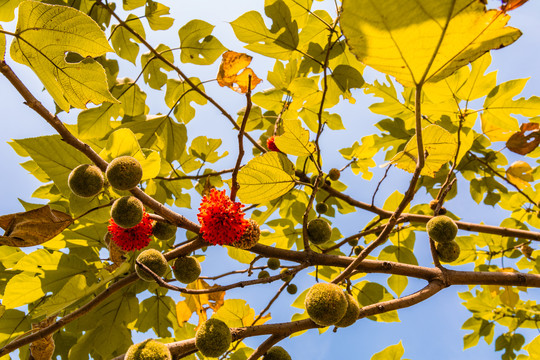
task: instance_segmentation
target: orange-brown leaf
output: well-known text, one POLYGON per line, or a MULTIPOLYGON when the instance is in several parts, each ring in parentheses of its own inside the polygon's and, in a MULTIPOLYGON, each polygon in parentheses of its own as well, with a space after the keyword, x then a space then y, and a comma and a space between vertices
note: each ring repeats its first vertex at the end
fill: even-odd
POLYGON ((223 87, 226 86, 239 93, 247 93, 249 86, 249 80, 251 77, 251 89, 254 89, 262 80, 256 76, 252 69, 248 68, 249 65, 252 59, 249 55, 232 51, 227 51, 222 56, 222 62, 221 62, 217 78, 218 84, 223 87))
POLYGON ((521 125, 519 132, 513 134, 508 140, 506 144, 507 148, 512 151, 521 155, 525 155, 531 152, 536 149, 540 143, 540 128, 539 124, 535 123, 525 123, 521 125))
POLYGON ((18 247, 26 247, 38 245, 51 239, 62 232, 66 228, 72 224, 73 220, 70 216, 62 212, 56 210, 52 210, 48 205, 36 209, 24 212, 0 216, 0 227, 5 230, 4 236, 0 236, 0 245, 4 245, 18 247))
MULTIPOLYGON (((204 294, 182 294, 185 300, 177 303, 176 309, 177 313, 177 319, 180 326, 190 319, 193 313, 196 313, 199 318, 199 325, 208 319, 206 311, 209 309, 216 311, 223 305, 224 301, 225 292, 214 292, 216 293, 204 294)), ((199 279, 187 286, 188 289, 209 289, 218 285, 211 286, 203 280, 199 279)))
MULTIPOLYGON (((53 339, 53 334, 44 337, 31 343, 30 346, 30 350, 33 360, 51 360, 55 349, 55 343, 53 339)), ((32 324, 33 330, 38 330, 46 327, 51 325, 55 322, 56 316, 47 318, 41 322, 36 324, 32 324)))
POLYGON ((521 6, 529 0, 503 0, 503 5, 501 6, 501 10, 505 11, 505 12, 513 10, 521 6))

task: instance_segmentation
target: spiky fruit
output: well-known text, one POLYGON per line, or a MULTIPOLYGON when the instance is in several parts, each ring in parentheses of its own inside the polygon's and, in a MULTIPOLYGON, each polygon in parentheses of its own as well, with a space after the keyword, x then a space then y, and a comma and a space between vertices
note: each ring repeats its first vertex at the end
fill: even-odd
POLYGON ((168 348, 165 344, 159 342, 151 339, 149 339, 137 344, 130 346, 125 355, 123 360, 172 360, 172 356, 168 348))
POLYGON ((360 307, 358 301, 354 297, 349 294, 345 293, 347 300, 347 309, 344 315, 340 321, 335 324, 335 326, 340 327, 347 327, 355 323, 358 318, 360 311, 360 307))
POLYGON ((437 242, 449 242, 453 240, 456 236, 458 230, 457 226, 453 220, 447 216, 435 216, 429 220, 426 226, 427 231, 430 238, 437 242))
POLYGON ((332 230, 330 224, 326 220, 319 218, 310 221, 307 226, 307 230, 309 239, 312 243, 316 245, 320 245, 326 242, 330 239, 332 230))
MULTIPOLYGON (((166 273, 168 269, 168 265, 167 261, 161 252, 157 250, 153 249, 148 249, 140 253, 137 258, 137 261, 144 265, 154 272, 157 275, 161 277, 166 273)), ((135 270, 138 276, 143 280, 151 282, 155 279, 141 267, 137 263, 135 266, 135 270)))
POLYGON ((281 270, 280 273, 281 274, 283 275, 282 280, 282 281, 287 282, 292 280, 293 276, 293 275, 289 269, 287 268, 285 268, 281 270))
POLYGON ((273 270, 277 270, 280 266, 280 260, 276 258, 269 258, 267 262, 267 265, 269 269, 273 270))
POLYGON ((273 346, 273 347, 269 349, 265 355, 264 354, 263 360, 291 360, 291 357, 286 350, 279 346, 273 346))
POLYGON ((331 170, 330 168, 329 174, 328 172, 329 177, 332 181, 336 181, 339 180, 340 176, 340 170, 336 168, 332 168, 331 170))
POLYGON ((297 286, 294 284, 289 284, 286 289, 289 294, 293 295, 297 293, 297 286))
POLYGON ((71 191, 76 195, 80 197, 91 197, 97 195, 103 187, 104 183, 104 178, 102 172, 97 166, 89 164, 84 164, 78 166, 71 171, 68 178, 68 185, 71 191))
POLYGON ((328 205, 325 203, 317 203, 315 207, 316 212, 320 214, 325 214, 328 210, 328 205))
POLYGON ((125 196, 115 201, 112 206, 110 214, 115 223, 119 226, 123 228, 131 228, 135 226, 140 223, 143 217, 143 210, 144 210, 142 202, 136 198, 132 196, 125 196))
POLYGON ((251 219, 248 219, 249 225, 244 231, 243 235, 238 241, 231 244, 233 246, 242 249, 248 249, 254 246, 258 243, 260 236, 260 230, 257 222, 251 219))
POLYGON ((210 357, 218 357, 227 351, 232 341, 232 336, 229 328, 223 321, 213 318, 211 318, 203 323, 196 332, 195 339, 195 343, 200 352, 205 356, 210 357))
POLYGON ((157 221, 153 226, 152 232, 153 236, 160 240, 166 240, 170 239, 176 234, 177 228, 175 225, 163 222, 162 222, 157 221))
POLYGON ((436 243, 436 248, 440 261, 449 263, 457 260, 460 254, 460 248, 456 241, 452 241, 448 241, 450 242, 436 243))
POLYGON ((142 180, 143 171, 139 162, 134 158, 130 156, 121 156, 116 158, 110 162, 106 170, 106 177, 112 187, 118 190, 128 190, 134 188, 142 180))
POLYGON ((201 268, 200 264, 195 257, 179 257, 175 259, 172 267, 174 276, 178 281, 183 283, 188 284, 197 280, 201 272, 201 268))
POLYGON ((263 271, 260 271, 258 275, 258 279, 268 278, 270 275, 268 271, 265 270, 261 270, 263 271))
POLYGON ((308 314, 312 321, 321 326, 329 326, 335 324, 341 320, 346 313, 348 304, 345 294, 338 285, 327 283, 317 283, 311 287, 306 296, 304 305, 308 314))

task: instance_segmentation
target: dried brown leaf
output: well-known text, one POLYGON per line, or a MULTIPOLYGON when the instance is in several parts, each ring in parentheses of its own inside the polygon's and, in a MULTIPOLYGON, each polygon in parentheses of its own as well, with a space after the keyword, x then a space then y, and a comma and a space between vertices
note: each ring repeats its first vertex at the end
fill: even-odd
POLYGON ((517 153, 521 155, 525 155, 531 152, 537 148, 540 143, 540 128, 539 124, 535 123, 525 123, 520 126, 520 131, 512 135, 508 140, 506 144, 507 148, 511 151, 517 153))

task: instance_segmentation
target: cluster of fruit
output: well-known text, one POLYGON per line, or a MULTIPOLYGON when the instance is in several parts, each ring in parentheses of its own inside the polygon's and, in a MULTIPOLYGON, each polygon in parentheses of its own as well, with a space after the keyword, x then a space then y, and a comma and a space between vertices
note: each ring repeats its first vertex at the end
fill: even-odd
POLYGON ((306 296, 304 304, 310 319, 318 325, 323 326, 335 325, 337 327, 347 327, 353 324, 357 320, 360 313, 360 306, 355 298, 341 289, 338 285, 329 283, 317 283, 311 287, 306 296))
MULTIPOLYGON (((154 249, 148 249, 143 251, 138 255, 135 270, 140 279, 147 281, 155 281, 153 275, 137 264, 139 263, 151 270, 154 274, 160 277, 164 276, 169 269, 168 262, 162 253, 154 249)), ((179 257, 175 259, 172 268, 173 273, 176 279, 181 283, 188 284, 197 280, 201 272, 201 266, 195 257, 186 256, 188 257, 179 257)))
POLYGON ((458 228, 455 222, 447 216, 442 215, 440 216, 436 216, 429 220, 426 226, 427 232, 430 238, 435 241, 437 253, 441 261, 449 263, 458 259, 460 254, 460 248, 456 241, 454 241, 457 234, 458 228))
MULTIPOLYGON (((275 258, 268 258, 267 265, 268 269, 272 270, 276 270, 281 267, 281 263, 279 259, 275 258)), ((283 275, 281 279, 285 282, 292 281, 293 275, 288 268, 283 268, 279 273, 283 275)), ((297 286, 294 284, 289 284, 286 289, 288 293, 292 295, 296 294, 297 290, 297 286)), ((269 272, 265 270, 259 271, 258 277, 259 279, 266 278, 270 276, 269 272)))

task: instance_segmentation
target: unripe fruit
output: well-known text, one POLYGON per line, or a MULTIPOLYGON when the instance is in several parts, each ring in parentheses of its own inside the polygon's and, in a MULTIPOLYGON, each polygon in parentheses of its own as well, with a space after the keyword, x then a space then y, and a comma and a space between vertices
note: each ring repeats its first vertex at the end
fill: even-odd
POLYGON ((172 238, 176 234, 177 228, 175 225, 159 221, 154 224, 152 231, 153 236, 160 240, 167 240, 172 238))
POLYGON ((281 270, 280 273, 281 274, 283 275, 282 280, 282 281, 287 282, 292 280, 293 276, 293 275, 288 268, 285 268, 281 270))
POLYGON ((260 271, 258 275, 258 279, 268 278, 270 276, 268 271, 264 270, 260 271))
POLYGON ((326 242, 330 239, 332 230, 330 224, 326 220, 318 218, 319 219, 314 219, 309 222, 307 226, 307 230, 309 239, 312 243, 316 245, 320 245, 326 242))
POLYGON ((277 270, 280 266, 280 260, 276 258, 269 258, 267 262, 268 268, 272 270, 277 270))
POLYGON ((340 176, 340 170, 336 168, 332 168, 331 170, 330 168, 329 174, 328 172, 329 177, 332 181, 336 181, 339 180, 340 176))
POLYGON ((168 347, 164 344, 155 340, 149 339, 137 344, 130 346, 124 356, 124 360, 172 360, 172 356, 168 347))
POLYGON ((347 327, 355 323, 358 318, 360 311, 360 307, 358 301, 354 297, 349 294, 345 293, 347 300, 348 305, 345 314, 341 320, 334 325, 340 327, 347 327))
POLYGON ((195 343, 200 352, 207 357, 219 357, 228 350, 232 340, 232 336, 229 328, 223 321, 213 318, 211 318, 203 323, 196 332, 195 339, 195 343))
POLYGON ((354 248, 354 252, 356 256, 358 256, 364 248, 363 246, 357 246, 354 248))
POLYGON ((112 206, 110 214, 115 223, 119 226, 123 228, 131 228, 135 226, 140 223, 143 217, 143 205, 141 201, 136 198, 132 196, 125 196, 115 201, 112 206))
POLYGON ((143 172, 141 165, 136 159, 130 156, 123 156, 116 158, 110 162, 106 170, 106 176, 111 186, 118 190, 128 190, 136 187, 142 178, 143 172))
POLYGON ((316 212, 320 214, 325 214, 328 210, 328 205, 325 203, 317 203, 315 207, 316 212))
POLYGON ((358 245, 358 240, 356 239, 352 239, 348 241, 348 244, 353 247, 358 245))
MULTIPOLYGON (((166 273, 168 269, 168 265, 167 261, 161 252, 157 250, 153 249, 148 249, 140 253, 137 258, 137 261, 144 265, 154 272, 157 275, 161 277, 166 273)), ((151 282, 155 279, 147 272, 137 264, 135 264, 135 270, 140 279, 151 282)))
POLYGON ((68 185, 71 191, 76 195, 80 197, 91 197, 97 195, 103 187, 104 183, 104 178, 102 172, 96 165, 84 164, 78 166, 71 171, 68 178, 68 185))
POLYGON ((308 314, 312 321, 321 326, 327 326, 335 324, 341 320, 346 313, 348 304, 345 294, 338 285, 327 283, 317 283, 311 287, 306 296, 305 301, 305 307, 308 314))
POLYGON ((289 284, 286 289, 289 294, 293 295, 297 293, 297 286, 294 284, 289 284))
POLYGON ((173 264, 173 273, 175 277, 179 282, 183 283, 188 284, 197 280, 201 272, 201 268, 200 264, 195 257, 191 257, 180 257, 176 258, 173 264))
POLYGON ((453 241, 457 234, 458 228, 452 219, 447 216, 441 215, 443 216, 437 216, 430 219, 427 224, 426 227, 429 237, 433 240, 437 242, 448 242, 453 241))
POLYGON ((250 224, 245 230, 241 238, 236 242, 231 245, 237 248, 244 249, 248 249, 254 246, 258 243, 260 236, 260 229, 256 221, 249 219, 250 224))
POLYGON ((436 243, 436 248, 438 256, 440 261, 449 263, 454 261, 458 259, 460 254, 460 248, 456 241, 452 241, 448 241, 450 242, 436 243))
POLYGON ((273 347, 269 349, 265 355, 264 354, 263 360, 291 360, 291 358, 287 351, 285 351, 282 347, 278 346, 273 346, 273 347))

